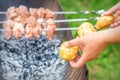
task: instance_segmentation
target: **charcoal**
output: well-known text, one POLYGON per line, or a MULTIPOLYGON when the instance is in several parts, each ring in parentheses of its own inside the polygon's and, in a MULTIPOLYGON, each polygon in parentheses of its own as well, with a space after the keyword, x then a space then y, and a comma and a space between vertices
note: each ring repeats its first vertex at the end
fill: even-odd
POLYGON ((11 48, 8 50, 12 53, 14 53, 16 51, 15 48, 11 48))
POLYGON ((0 44, 0 52, 2 50, 2 46, 0 44))
POLYGON ((18 40, 17 40, 13 37, 8 41, 3 38, 0 39, 0 74, 0 80, 63 80, 64 78, 63 69, 65 65, 65 61, 60 58, 59 53, 59 48, 62 41, 59 40, 55 38, 54 39, 50 41, 45 35, 41 35, 41 37, 37 39, 35 38, 27 39, 24 37, 22 37, 18 40))
POLYGON ((23 67, 25 68, 29 68, 30 67, 30 63, 25 61, 24 63, 23 61, 23 67))

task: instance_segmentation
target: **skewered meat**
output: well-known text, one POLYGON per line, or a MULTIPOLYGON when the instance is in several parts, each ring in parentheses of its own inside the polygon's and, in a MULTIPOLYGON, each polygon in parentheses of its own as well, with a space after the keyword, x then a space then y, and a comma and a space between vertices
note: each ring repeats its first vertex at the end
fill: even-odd
POLYGON ((12 19, 16 17, 17 17, 16 8, 13 6, 9 8, 8 9, 6 13, 7 20, 8 19, 12 19))
POLYGON ((26 30, 25 33, 25 37, 28 38, 32 38, 33 36, 33 29, 35 28, 36 24, 36 18, 32 16, 30 16, 27 20, 26 30))
POLYGON ((45 9, 41 7, 37 10, 37 14, 38 18, 44 18, 45 14, 45 9))
POLYGON ((18 9, 20 11, 18 11, 20 15, 20 16, 28 18, 29 13, 28 12, 28 8, 26 6, 20 5, 18 9))
POLYGON ((36 18, 32 16, 31 16, 27 19, 27 23, 26 21, 27 25, 28 25, 34 28, 36 24, 36 18))
POLYGON ((45 18, 53 18, 54 16, 53 12, 49 9, 46 9, 45 12, 46 13, 45 18))
POLYGON ((52 40, 53 37, 55 33, 56 24, 54 23, 53 19, 49 19, 45 22, 47 23, 46 33, 50 41, 51 40, 52 40))
POLYGON ((24 28, 25 30, 25 37, 27 38, 31 38, 36 37, 34 38, 39 38, 42 32, 43 27, 42 23, 44 22, 44 17, 47 21, 46 20, 47 26, 47 28, 46 33, 49 39, 51 40, 53 37, 55 33, 55 30, 56 26, 53 20, 52 20, 54 16, 51 10, 49 9, 45 9, 41 7, 39 9, 33 8, 29 8, 29 12, 28 9, 26 6, 22 5, 20 5, 20 6, 16 8, 13 6, 8 9, 7 12, 6 17, 7 15, 7 19, 10 19, 13 23, 12 27, 10 27, 11 23, 10 24, 8 20, 7 22, 7 26, 10 26, 7 29, 6 33, 10 33, 10 34, 8 37, 6 34, 7 39, 11 39, 10 38, 12 35, 13 34, 16 39, 19 39, 24 32, 24 28), (25 28, 23 27, 26 26, 25 28))
POLYGON ((8 40, 11 38, 12 34, 12 29, 10 28, 6 28, 4 31, 5 38, 8 40))
POLYGON ((49 40, 53 40, 52 39, 55 33, 56 24, 54 23, 53 18, 54 16, 51 10, 50 9, 46 9, 45 12, 46 13, 45 18, 47 19, 46 23, 47 23, 46 33, 49 39, 49 40))
POLYGON ((26 23, 26 19, 27 19, 29 15, 28 10, 26 6, 20 5, 22 6, 18 6, 20 7, 15 9, 18 10, 18 12, 17 10, 18 15, 14 20, 18 22, 20 22, 24 24, 26 23))
POLYGON ((39 38, 42 31, 42 28, 38 25, 36 25, 33 29, 32 34, 33 32, 33 36, 36 38, 39 38))
POLYGON ((29 8, 30 17, 31 16, 37 17, 37 9, 35 8, 29 8))
POLYGON ((14 37, 17 39, 19 39, 22 35, 24 32, 24 25, 22 23, 18 22, 14 22, 13 33, 14 37))
POLYGON ((20 5, 19 8, 16 8, 16 12, 18 16, 13 20, 19 22, 20 22, 24 24, 25 26, 26 20, 27 19, 29 14, 28 11, 27 7, 22 5, 20 5))
POLYGON ((26 23, 27 18, 22 16, 19 16, 13 20, 16 22, 19 22, 23 24, 24 26, 26 23))
POLYGON ((5 37, 8 41, 11 37, 12 35, 12 29, 14 25, 14 22, 12 20, 8 19, 8 20, 4 22, 3 27, 5 31, 4 32, 5 37))
POLYGON ((34 37, 39 38, 42 32, 42 28, 43 28, 42 24, 44 20, 42 18, 38 18, 36 22, 36 26, 33 31, 33 33, 34 37))
POLYGON ((38 25, 42 27, 43 27, 42 24, 44 21, 44 19, 42 18, 38 18, 36 22, 36 25, 38 25))
POLYGON ((9 28, 11 28, 12 29, 14 25, 14 21, 10 20, 12 19, 8 19, 4 22, 3 27, 4 29, 9 28))
POLYGON ((36 22, 36 26, 33 28, 33 35, 34 37, 39 38, 42 32, 42 28, 43 28, 42 24, 44 20, 42 18, 38 18, 36 22))
POLYGON ((27 18, 29 14, 28 11, 27 7, 22 5, 20 5, 19 8, 16 8, 13 6, 9 8, 8 9, 6 15, 8 19, 13 19, 19 16, 21 16, 27 18))
POLYGON ((32 32, 33 28, 31 26, 27 25, 26 26, 25 37, 28 38, 32 38, 33 36, 32 32))

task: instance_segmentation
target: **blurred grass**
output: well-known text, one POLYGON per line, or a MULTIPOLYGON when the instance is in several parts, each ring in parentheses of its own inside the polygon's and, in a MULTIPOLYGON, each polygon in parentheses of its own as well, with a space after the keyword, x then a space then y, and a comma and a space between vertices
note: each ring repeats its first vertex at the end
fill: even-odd
MULTIPOLYGON (((87 66, 89 70, 89 80, 120 80, 120 63, 119 65, 120 61, 120 44, 112 44, 108 46, 96 60, 92 61, 87 63, 87 66)), ((63 10, 66 11, 74 11, 89 10, 89 11, 102 9, 107 10, 109 9, 117 3, 120 1, 118 0, 59 0, 60 3, 63 10)), ((90 15, 84 14, 74 14, 69 15, 66 15, 67 19, 85 18, 96 17, 100 15, 88 14, 90 15)), ((73 22, 69 23, 69 26, 73 27, 77 27, 83 22, 73 22)), ((77 36, 77 31, 72 31, 74 37, 77 36)), ((88 20, 90 21, 86 21, 91 23, 94 24, 95 24, 96 21, 92 20, 88 20)))

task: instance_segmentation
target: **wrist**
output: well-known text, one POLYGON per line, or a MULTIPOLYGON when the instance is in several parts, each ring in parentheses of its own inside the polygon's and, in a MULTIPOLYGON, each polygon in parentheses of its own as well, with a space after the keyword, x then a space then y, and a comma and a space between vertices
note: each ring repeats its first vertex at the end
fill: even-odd
POLYGON ((120 27, 114 27, 116 28, 111 28, 107 30, 105 30, 102 32, 104 39, 105 43, 109 44, 113 44, 120 43, 120 36, 119 38, 120 32, 120 27))

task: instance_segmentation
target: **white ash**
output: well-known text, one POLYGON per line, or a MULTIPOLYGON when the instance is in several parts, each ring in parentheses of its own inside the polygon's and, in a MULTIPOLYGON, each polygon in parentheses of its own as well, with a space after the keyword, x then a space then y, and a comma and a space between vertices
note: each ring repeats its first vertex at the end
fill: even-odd
POLYGON ((15 40, 12 36, 12 39, 8 41, 3 38, 0 38, 0 73, 0 80, 64 80, 65 73, 64 69, 66 62, 60 58, 59 53, 59 47, 62 41, 59 40, 54 38, 52 41, 49 41, 47 37, 43 35, 40 35, 42 36, 38 39, 26 39, 23 37, 22 36, 19 40, 15 40))

